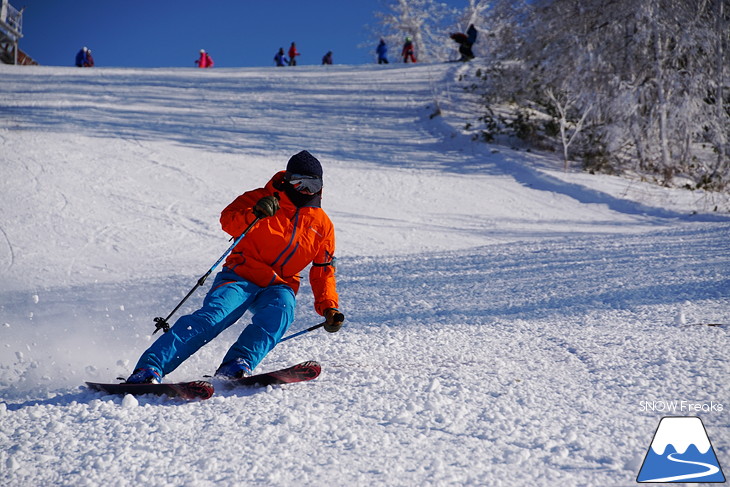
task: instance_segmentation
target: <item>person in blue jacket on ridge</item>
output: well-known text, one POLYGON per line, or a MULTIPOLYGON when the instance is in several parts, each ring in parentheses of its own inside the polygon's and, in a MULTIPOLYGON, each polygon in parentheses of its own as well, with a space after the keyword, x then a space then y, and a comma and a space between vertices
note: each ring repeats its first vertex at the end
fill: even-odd
POLYGON ((378 56, 378 64, 388 64, 389 62, 387 56, 388 48, 386 44, 384 39, 381 38, 379 43, 376 49, 376 52, 378 56))
POLYGON ((286 59, 285 54, 283 48, 280 48, 278 52, 276 54, 274 58, 275 64, 280 67, 282 66, 286 66, 288 64, 288 60, 286 59))
POLYGON ((78 67, 85 67, 87 63, 87 55, 88 49, 85 45, 82 49, 80 49, 76 55, 75 61, 75 65, 78 67))

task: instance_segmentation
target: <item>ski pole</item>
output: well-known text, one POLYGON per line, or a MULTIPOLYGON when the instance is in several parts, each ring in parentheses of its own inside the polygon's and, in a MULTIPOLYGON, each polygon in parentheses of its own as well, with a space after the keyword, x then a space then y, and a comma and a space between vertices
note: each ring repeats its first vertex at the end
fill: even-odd
POLYGON ((202 286, 207 278, 213 271, 226 257, 252 228, 262 217, 256 217, 254 221, 250 224, 215 263, 211 267, 203 276, 199 278, 196 284, 169 314, 166 318, 158 317, 154 318, 154 322, 156 323, 156 328, 153 335, 162 329, 165 334, 171 329, 168 321, 172 316, 193 293, 198 287, 202 286))
POLYGON ((322 323, 312 326, 299 332, 293 334, 281 339, 280 343, 285 341, 296 337, 312 331, 324 326, 326 322, 322 322, 322 323))
MULTIPOLYGON (((322 327, 326 324, 326 321, 319 324, 310 327, 299 332, 293 334, 282 339, 281 339, 279 343, 296 337, 315 330, 322 327)), ((334 316, 341 321, 344 321, 344 316, 341 312, 334 316)))

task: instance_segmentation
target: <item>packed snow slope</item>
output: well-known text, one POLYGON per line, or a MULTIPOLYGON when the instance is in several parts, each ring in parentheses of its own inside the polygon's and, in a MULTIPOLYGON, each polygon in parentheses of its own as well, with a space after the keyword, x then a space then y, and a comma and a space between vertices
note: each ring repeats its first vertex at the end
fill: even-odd
MULTIPOLYGON (((2 486, 108 485, 417 486, 632 486, 662 415, 700 415, 721 465, 730 466, 728 329, 730 302, 730 224, 727 198, 712 194, 669 189, 613 177, 560 171, 561 162, 549 155, 473 142, 462 128, 476 117, 477 100, 462 88, 471 84, 473 66, 447 64, 236 69, 91 69, 0 66, 0 480, 2 486), (315 358, 323 364, 323 374, 311 383, 223 392, 202 403, 155 397, 112 397, 86 390, 84 380, 109 381, 128 374, 153 337, 153 317, 166 315, 230 245, 218 222, 219 211, 243 191, 263 185, 294 153, 306 148, 322 161, 325 173, 324 206, 337 227, 339 291, 347 325, 337 334, 314 331, 278 346, 260 366, 261 371, 315 358)), ((192 379, 211 374, 249 315, 174 371, 167 380, 192 379)), ((290 334, 320 322, 305 284, 290 334)), ((179 312, 189 312, 201 303, 207 284, 179 312)))

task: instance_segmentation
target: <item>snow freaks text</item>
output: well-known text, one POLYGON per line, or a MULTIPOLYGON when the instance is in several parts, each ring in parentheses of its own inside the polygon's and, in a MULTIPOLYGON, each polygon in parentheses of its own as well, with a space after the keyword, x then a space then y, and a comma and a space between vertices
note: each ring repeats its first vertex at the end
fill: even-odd
POLYGON ((651 401, 640 401, 639 404, 640 411, 645 412, 649 411, 653 412, 672 413, 696 413, 723 412, 723 404, 714 401, 706 402, 698 402, 683 400, 665 401, 667 400, 653 400, 651 401))

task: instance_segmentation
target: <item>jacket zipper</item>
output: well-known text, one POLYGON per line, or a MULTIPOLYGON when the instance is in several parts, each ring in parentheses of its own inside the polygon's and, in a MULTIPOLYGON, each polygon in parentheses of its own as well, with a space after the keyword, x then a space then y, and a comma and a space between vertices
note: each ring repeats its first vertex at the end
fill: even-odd
POLYGON ((291 251, 287 254, 287 253, 292 246, 295 241, 298 229, 299 209, 297 209, 294 216, 292 220, 293 226, 294 227, 292 233, 290 240, 287 245, 272 263, 271 265, 273 268, 286 253, 286 256, 283 261, 279 267, 283 275, 283 266, 291 259, 297 250, 299 246, 298 242, 291 251))

